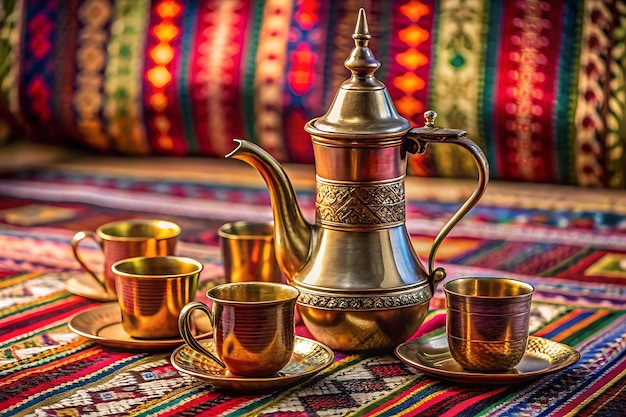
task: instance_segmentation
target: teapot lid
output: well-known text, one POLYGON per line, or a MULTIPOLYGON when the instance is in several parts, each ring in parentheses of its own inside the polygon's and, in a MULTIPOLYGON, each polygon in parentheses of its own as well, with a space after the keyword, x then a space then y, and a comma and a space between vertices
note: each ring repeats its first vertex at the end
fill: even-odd
POLYGON ((327 112, 322 116, 309 121, 304 129, 311 134, 325 136, 341 136, 345 135, 356 136, 395 136, 402 135, 411 128, 408 121, 397 113, 387 89, 384 84, 375 77, 374 73, 381 65, 368 47, 368 43, 371 37, 366 18, 365 11, 362 7, 359 12, 353 37, 355 46, 344 63, 345 67, 352 72, 352 77, 343 82, 327 112))

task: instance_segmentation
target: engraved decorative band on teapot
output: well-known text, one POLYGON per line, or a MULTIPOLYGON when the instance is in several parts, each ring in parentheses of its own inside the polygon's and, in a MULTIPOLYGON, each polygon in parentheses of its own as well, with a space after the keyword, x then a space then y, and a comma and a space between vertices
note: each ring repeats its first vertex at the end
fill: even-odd
POLYGON ((333 226, 359 226, 375 228, 396 226, 404 223, 406 214, 404 179, 402 178, 370 185, 329 182, 317 177, 316 206, 316 218, 322 225, 333 226))
POLYGON ((350 296, 345 295, 325 294, 318 292, 309 291, 301 286, 296 285, 300 292, 300 295, 297 302, 301 305, 321 309, 326 309, 350 311, 362 311, 382 310, 414 306, 428 302, 432 296, 428 286, 421 286, 409 291, 405 290, 396 294, 387 292, 383 295, 366 295, 362 294, 350 296))

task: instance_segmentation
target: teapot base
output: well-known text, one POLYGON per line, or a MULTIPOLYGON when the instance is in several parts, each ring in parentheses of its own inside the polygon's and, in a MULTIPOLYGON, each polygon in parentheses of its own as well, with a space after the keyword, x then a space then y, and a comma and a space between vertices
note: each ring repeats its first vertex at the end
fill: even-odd
POLYGON ((337 310, 316 308, 309 305, 297 304, 297 309, 304 324, 316 340, 335 350, 346 351, 358 351, 375 350, 392 348, 404 342, 415 333, 422 323, 428 311, 429 302, 425 303, 392 309, 363 311, 337 310))

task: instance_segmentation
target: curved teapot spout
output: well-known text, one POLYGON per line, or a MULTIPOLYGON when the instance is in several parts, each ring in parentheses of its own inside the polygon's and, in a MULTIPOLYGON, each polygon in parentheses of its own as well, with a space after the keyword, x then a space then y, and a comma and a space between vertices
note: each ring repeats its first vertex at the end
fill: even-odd
POLYGON ((259 171, 266 183, 269 191, 273 211, 275 235, 275 248, 277 260, 289 281, 302 267, 309 257, 312 235, 312 226, 307 222, 298 206, 294 190, 284 170, 272 156, 264 150, 251 142, 240 139, 233 139, 239 145, 225 157, 238 159, 247 163, 259 171))

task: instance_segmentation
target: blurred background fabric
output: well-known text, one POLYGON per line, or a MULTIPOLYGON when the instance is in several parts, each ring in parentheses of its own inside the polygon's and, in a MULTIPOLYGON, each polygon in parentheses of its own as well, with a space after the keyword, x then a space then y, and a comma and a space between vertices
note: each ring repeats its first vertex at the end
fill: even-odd
MULTIPOLYGON (((0 14, 0 144, 16 136, 52 143, 84 147, 106 154, 222 157, 233 148, 232 139, 238 137, 258 143, 282 162, 313 163, 311 140, 302 127, 309 120, 323 114, 341 83, 350 74, 342 65, 354 44, 351 36, 359 7, 365 7, 372 39, 369 45, 382 65, 376 75, 386 85, 399 113, 416 126, 424 125, 423 112, 433 108, 439 115, 435 125, 462 129, 484 150, 491 165, 492 179, 616 188, 625 187, 626 97, 624 70, 626 63, 626 3, 619 0, 491 0, 395 0, 391 1, 237 0, 2 0, 0 14)), ((460 148, 434 144, 425 155, 410 158, 409 173, 420 176, 475 177, 474 160, 460 148)))

